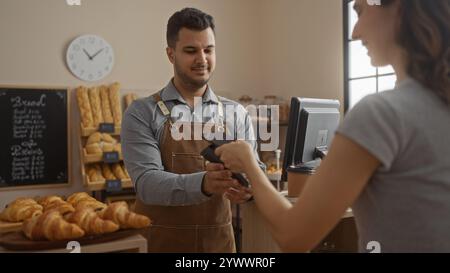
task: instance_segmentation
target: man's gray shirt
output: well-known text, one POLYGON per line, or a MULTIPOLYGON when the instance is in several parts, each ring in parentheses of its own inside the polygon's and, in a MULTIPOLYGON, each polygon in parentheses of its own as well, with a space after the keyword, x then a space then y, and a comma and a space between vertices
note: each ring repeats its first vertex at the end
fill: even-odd
MULTIPOLYGON (((147 205, 184 206, 197 204, 207 201, 211 197, 205 196, 201 190, 202 182, 205 172, 181 175, 165 171, 161 158, 160 144, 162 140, 164 125, 167 119, 158 107, 153 97, 149 96, 145 98, 134 101, 124 113, 122 124, 121 139, 124 162, 133 182, 138 198, 147 205)), ((219 101, 223 104, 225 123, 228 133, 240 135, 245 132, 245 138, 252 146, 256 157, 261 167, 265 168, 264 164, 260 162, 257 152, 257 147, 251 118, 242 105, 222 97, 218 98, 209 86, 202 98, 202 108, 199 114, 197 110, 192 111, 186 102, 179 93, 171 81, 160 93, 162 99, 172 113, 172 122, 191 122, 211 122, 220 123, 218 107, 219 101)))

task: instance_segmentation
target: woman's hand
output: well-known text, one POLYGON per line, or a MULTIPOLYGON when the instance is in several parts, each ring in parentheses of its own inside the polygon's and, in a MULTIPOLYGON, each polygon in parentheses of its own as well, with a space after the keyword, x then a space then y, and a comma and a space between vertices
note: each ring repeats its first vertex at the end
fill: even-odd
POLYGON ((244 141, 238 141, 223 145, 219 147, 215 150, 216 155, 219 156, 225 167, 233 172, 240 173, 246 173, 251 168, 257 166, 257 163, 252 150, 250 144, 244 141))

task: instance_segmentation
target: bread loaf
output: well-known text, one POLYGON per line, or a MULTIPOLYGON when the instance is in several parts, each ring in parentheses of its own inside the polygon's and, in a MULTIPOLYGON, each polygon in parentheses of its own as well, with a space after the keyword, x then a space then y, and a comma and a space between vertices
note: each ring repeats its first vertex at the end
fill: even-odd
POLYGON ((89 89, 89 97, 91 105, 92 110, 94 127, 98 129, 99 124, 104 122, 101 105, 100 98, 100 93, 98 87, 94 87, 89 89))
POLYGON ((87 166, 86 169, 87 175, 89 176, 89 180, 92 182, 100 182, 105 180, 105 179, 102 174, 101 168, 99 164, 96 164, 92 166, 87 166))
POLYGON ((109 95, 111 108, 113 116, 113 119, 116 126, 121 126, 122 116, 122 111, 120 101, 120 96, 119 91, 120 93, 120 83, 115 82, 117 83, 112 84, 109 89, 109 95))
POLYGON ((113 163, 111 168, 113 173, 118 179, 123 180, 127 179, 127 177, 120 164, 119 163, 115 163, 114 165, 113 163))
POLYGON ((92 111, 89 99, 88 92, 86 88, 82 86, 81 86, 77 88, 76 93, 77 100, 80 112, 81 122, 83 127, 85 128, 89 128, 94 127, 94 122, 93 118, 92 111))
POLYGON ((102 166, 102 173, 106 180, 116 180, 117 178, 113 173, 109 165, 105 163, 103 163, 102 166))
POLYGON ((111 109, 108 91, 108 88, 105 86, 101 86, 100 89, 100 93, 102 112, 105 124, 106 123, 114 123, 113 117, 111 109))
POLYGON ((128 108, 132 103, 134 101, 137 99, 137 95, 133 93, 129 93, 124 96, 125 104, 125 108, 128 108))

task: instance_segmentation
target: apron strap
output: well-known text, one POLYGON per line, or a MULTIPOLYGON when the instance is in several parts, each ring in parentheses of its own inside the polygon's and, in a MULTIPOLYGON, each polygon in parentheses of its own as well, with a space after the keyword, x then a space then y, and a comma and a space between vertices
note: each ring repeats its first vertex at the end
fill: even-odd
POLYGON ((225 132, 226 130, 226 128, 224 124, 224 110, 223 103, 221 102, 219 97, 217 97, 218 99, 218 110, 219 126, 219 130, 222 130, 220 131, 225 132))
POLYGON ((170 124, 172 127, 173 123, 170 114, 170 112, 168 108, 164 102, 163 101, 160 94, 161 91, 153 95, 152 96, 157 104, 160 110, 167 119, 167 120, 170 124))
MULTIPOLYGON (((162 99, 160 94, 162 90, 161 91, 153 95, 152 96, 157 104, 160 110, 167 119, 171 126, 172 124, 173 126, 172 118, 171 120, 170 112, 167 106, 162 99)), ((223 133, 227 129, 224 124, 224 108, 223 104, 220 100, 219 96, 218 98, 218 111, 219 127, 219 131, 220 129, 223 133)))

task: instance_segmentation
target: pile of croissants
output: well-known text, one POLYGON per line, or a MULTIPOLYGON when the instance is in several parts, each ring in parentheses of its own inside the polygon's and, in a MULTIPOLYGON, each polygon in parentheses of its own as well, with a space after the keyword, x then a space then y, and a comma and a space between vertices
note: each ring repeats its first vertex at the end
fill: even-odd
POLYGON ((19 222, 23 221, 22 229, 27 238, 31 240, 48 240, 52 241, 77 239, 87 235, 100 235, 114 232, 120 229, 138 229, 150 226, 151 220, 146 216, 137 214, 129 210, 127 203, 123 201, 115 202, 108 205, 97 200, 84 192, 74 193, 65 200, 58 196, 50 196, 38 199, 24 198, 17 199, 7 206, 0 215, 0 220, 11 222, 19 222))

